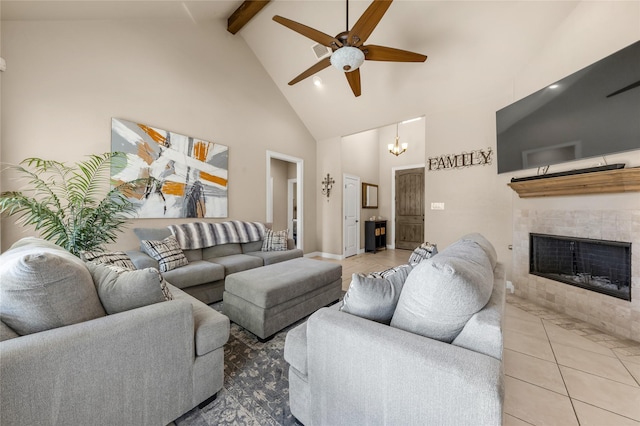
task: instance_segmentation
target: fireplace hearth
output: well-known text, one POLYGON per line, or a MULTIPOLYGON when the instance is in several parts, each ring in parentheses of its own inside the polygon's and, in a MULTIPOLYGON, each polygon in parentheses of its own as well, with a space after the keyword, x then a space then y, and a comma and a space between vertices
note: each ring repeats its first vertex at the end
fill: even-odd
POLYGON ((629 301, 631 300, 631 243, 614 241, 589 239, 530 233, 530 273, 532 274, 629 301))

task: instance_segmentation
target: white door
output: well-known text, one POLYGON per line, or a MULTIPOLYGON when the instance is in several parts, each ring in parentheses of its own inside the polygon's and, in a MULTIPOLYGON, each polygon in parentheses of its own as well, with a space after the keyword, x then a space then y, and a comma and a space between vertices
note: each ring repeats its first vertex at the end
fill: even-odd
POLYGON ((344 175, 343 207, 344 213, 344 258, 353 256, 358 253, 360 237, 360 195, 360 179, 356 177, 344 175))

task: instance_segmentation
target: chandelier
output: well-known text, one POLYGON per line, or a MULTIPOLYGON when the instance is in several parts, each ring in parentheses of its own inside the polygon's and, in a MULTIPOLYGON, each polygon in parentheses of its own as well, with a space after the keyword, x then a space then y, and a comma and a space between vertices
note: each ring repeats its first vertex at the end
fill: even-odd
POLYGON ((390 144, 388 145, 388 149, 390 153, 396 156, 398 156, 406 151, 408 147, 408 143, 404 143, 400 144, 399 142, 398 129, 399 123, 396 123, 396 133, 395 142, 394 144, 390 144))

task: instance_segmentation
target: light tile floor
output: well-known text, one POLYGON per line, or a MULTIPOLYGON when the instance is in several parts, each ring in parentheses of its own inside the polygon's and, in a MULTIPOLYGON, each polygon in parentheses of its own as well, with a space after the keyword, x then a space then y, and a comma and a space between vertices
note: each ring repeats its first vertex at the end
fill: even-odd
MULTIPOLYGON (((504 426, 524 425, 640 426, 640 343, 615 336, 574 318, 545 308, 523 299, 508 294, 504 320, 504 367, 505 377, 504 426)), ((381 252, 361 254, 341 261, 322 259, 343 264, 343 291, 348 289, 352 273, 379 271, 404 263, 408 260, 411 251, 399 250, 386 250, 381 252)))

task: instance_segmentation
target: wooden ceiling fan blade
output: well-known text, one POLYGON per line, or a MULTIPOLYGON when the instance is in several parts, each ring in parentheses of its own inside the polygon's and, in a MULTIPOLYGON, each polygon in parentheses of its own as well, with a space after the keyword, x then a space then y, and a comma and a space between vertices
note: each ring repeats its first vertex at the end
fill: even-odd
POLYGON ((374 0, 372 4, 368 7, 349 32, 347 39, 347 44, 350 46, 361 46, 371 34, 382 18, 391 4, 393 0, 374 0))
POLYGON ((342 47, 342 43, 334 37, 312 28, 307 26, 283 17, 276 15, 274 15, 273 20, 294 31, 329 48, 334 48, 333 44, 338 47, 342 47))
POLYGON ((359 68, 351 72, 346 72, 345 74, 349 84, 355 96, 358 97, 361 95, 361 89, 360 72, 359 68))
POLYGON ((368 45, 361 48, 365 53, 365 60, 400 62, 426 62, 427 56, 421 54, 399 49, 382 46, 372 45, 368 45))
POLYGON ((293 85, 320 71, 326 68, 331 65, 330 61, 330 57, 328 57, 323 59, 299 75, 289 82, 288 85, 293 85))

